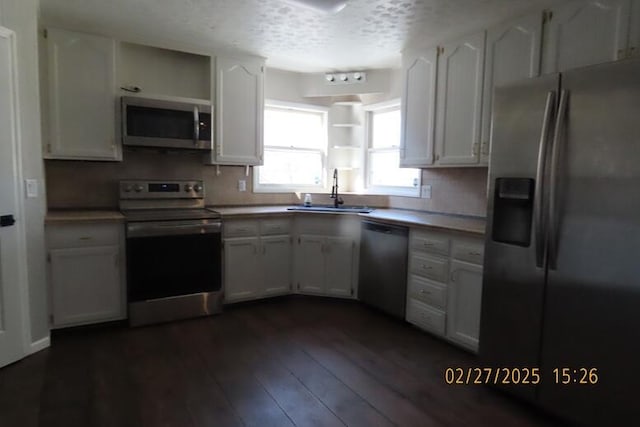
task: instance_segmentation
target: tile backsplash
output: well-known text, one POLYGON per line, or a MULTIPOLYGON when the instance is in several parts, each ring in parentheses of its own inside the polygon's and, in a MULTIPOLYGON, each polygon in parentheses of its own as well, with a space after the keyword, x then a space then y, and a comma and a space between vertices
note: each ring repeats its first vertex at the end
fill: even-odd
MULTIPOLYGON (((297 193, 253 193, 252 169, 246 177, 244 167, 220 166, 221 175, 216 174, 217 167, 203 165, 201 155, 182 152, 168 153, 142 150, 136 151, 126 150, 123 162, 98 162, 49 160, 45 161, 48 205, 49 209, 118 208, 118 181, 128 179, 201 179, 205 181, 206 204, 217 206, 281 204, 300 204, 304 195, 297 193), (246 180, 247 192, 238 191, 238 183, 241 179, 246 180)), ((344 198, 347 204, 360 204, 381 207, 401 208, 467 215, 486 216, 486 190, 487 168, 449 168, 445 169, 425 169, 422 173, 423 184, 432 185, 432 199, 386 196, 373 196, 346 194, 344 198)), ((328 194, 313 194, 314 203, 331 203, 328 194)))

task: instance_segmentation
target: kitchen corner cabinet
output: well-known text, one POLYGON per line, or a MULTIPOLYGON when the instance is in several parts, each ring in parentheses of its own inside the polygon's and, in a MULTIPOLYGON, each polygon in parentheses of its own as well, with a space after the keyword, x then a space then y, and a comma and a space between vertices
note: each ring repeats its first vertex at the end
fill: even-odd
POLYGON ((482 266, 484 250, 483 239, 460 233, 454 233, 417 229, 411 229, 409 241, 409 270, 407 288, 406 320, 422 329, 445 339, 470 351, 477 352, 479 335, 482 286, 482 266))
POLYGON ((438 60, 438 82, 435 147, 436 151, 435 161, 436 165, 478 165, 480 156, 480 142, 485 43, 485 30, 449 43, 444 44, 440 49, 440 54, 438 60))
POLYGON ((112 39, 57 29, 49 29, 45 31, 46 43, 46 56, 48 108, 44 107, 48 126, 48 135, 45 139, 44 156, 51 159, 103 160, 117 161, 122 159, 121 144, 116 135, 115 59, 116 51, 116 42, 112 39))
POLYGON ((264 60, 255 58, 241 58, 223 57, 217 56, 215 60, 215 74, 211 80, 216 82, 214 96, 216 107, 215 147, 209 160, 209 164, 248 165, 261 165, 263 161, 263 127, 264 105, 264 60))
POLYGON ((295 241, 297 245, 294 255, 296 290, 304 294, 320 295, 353 298, 356 294, 356 286, 358 274, 360 221, 358 217, 338 216, 324 217, 317 216, 313 217, 296 217, 296 237, 295 241))
POLYGON ((404 81, 402 97, 400 167, 422 167, 431 165, 433 161, 435 126, 436 92, 438 49, 434 48, 414 53, 403 53, 403 73, 404 81))
POLYGON ((516 20, 502 24, 488 30, 487 34, 482 115, 482 135, 480 147, 480 163, 487 166, 490 154, 490 139, 493 93, 495 87, 538 76, 540 72, 542 40, 542 28, 543 14, 540 12, 535 14, 522 17, 516 20))
POLYGON ((103 224, 57 225, 47 227, 48 264, 51 295, 51 322, 53 328, 73 326, 122 319, 126 318, 126 307, 124 263, 124 231, 122 223, 107 223, 103 224))
POLYGON ((224 268, 225 302, 228 303, 290 293, 292 287, 291 276, 291 238, 290 234, 291 222, 290 218, 276 218, 256 220, 224 220, 224 268))
POLYGON ((543 61, 543 68, 545 73, 560 72, 575 68, 622 59, 628 56, 631 4, 637 2, 630 0, 591 0, 587 1, 576 0, 566 4, 551 9, 546 13, 545 32, 545 49, 543 61))

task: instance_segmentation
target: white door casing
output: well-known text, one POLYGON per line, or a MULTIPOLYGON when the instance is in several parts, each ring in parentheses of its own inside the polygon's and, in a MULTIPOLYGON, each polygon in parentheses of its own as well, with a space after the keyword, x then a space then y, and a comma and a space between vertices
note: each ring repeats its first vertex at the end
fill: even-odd
POLYGON ((15 33, 0 26, 0 215, 14 215, 16 222, 13 226, 0 227, 0 367, 13 362, 26 355, 26 343, 30 341, 28 329, 29 322, 26 301, 26 284, 27 278, 25 233, 20 185, 21 181, 21 165, 17 86, 17 69, 15 33))

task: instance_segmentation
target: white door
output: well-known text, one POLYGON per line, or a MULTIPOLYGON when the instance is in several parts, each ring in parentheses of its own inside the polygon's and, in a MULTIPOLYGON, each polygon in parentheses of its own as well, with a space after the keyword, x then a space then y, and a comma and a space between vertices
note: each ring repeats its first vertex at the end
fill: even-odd
POLYGON ((22 290, 26 283, 26 269, 24 265, 26 261, 20 192, 19 187, 20 183, 18 129, 17 90, 15 53, 15 34, 11 31, 0 26, 0 214, 3 218, 2 223, 6 226, 0 227, 0 367, 12 363, 25 355, 24 328, 22 290), (12 226, 9 215, 13 215, 17 222, 12 226))
POLYGON ((579 67, 612 61, 625 57, 628 44, 630 7, 631 0, 578 0, 551 10, 552 14, 545 25, 545 47, 543 63, 545 73, 560 72, 579 67))
POLYGON ((300 235, 298 242, 298 248, 296 252, 296 266, 297 286, 299 291, 303 293, 324 294, 325 272, 325 237, 309 235, 300 235))
POLYGON ((259 262, 258 253, 259 247, 257 238, 242 238, 226 239, 224 243, 224 250, 225 268, 224 272, 225 282, 225 302, 231 302, 241 300, 254 298, 257 294, 259 276, 259 262))
POLYGON ((438 81, 436 139, 436 164, 453 166, 462 165, 477 164, 479 160, 484 57, 485 45, 485 31, 443 45, 438 62, 438 81))
POLYGON ((447 336, 451 339, 474 351, 477 351, 479 338, 482 288, 482 267, 475 265, 453 260, 451 264, 451 279, 448 288, 447 315, 447 336))
POLYGON ((79 33, 52 29, 47 31, 49 103, 49 142, 46 149, 48 158, 76 159, 121 160, 120 144, 116 141, 115 88, 115 40, 79 33))
POLYGON ((325 287, 327 295, 349 297, 353 295, 352 280, 354 243, 352 239, 340 237, 328 237, 325 252, 326 284, 325 287))
POLYGON ((416 54, 403 54, 403 68, 404 82, 402 100, 400 166, 405 167, 417 167, 431 165, 433 161, 436 97, 437 49, 433 48, 416 54))
POLYGON ((262 291, 264 295, 275 295, 288 293, 291 286, 291 245, 290 236, 285 236, 261 237, 262 255, 263 288, 262 291))
POLYGON ((82 248, 56 249, 50 251, 52 289, 53 323, 55 327, 82 324, 100 321, 115 320, 123 317, 122 291, 119 261, 120 255, 118 246, 99 246, 82 248))
POLYGON ((540 72, 542 36, 542 13, 536 13, 493 28, 488 31, 487 36, 482 116, 481 163, 487 164, 490 152, 489 146, 492 110, 493 92, 495 87, 518 81, 524 79, 538 76, 540 72))
POLYGON ((264 64, 254 59, 240 60, 234 58, 216 57, 216 145, 214 163, 248 165, 262 165, 263 139, 264 92, 263 86, 264 78, 264 64))

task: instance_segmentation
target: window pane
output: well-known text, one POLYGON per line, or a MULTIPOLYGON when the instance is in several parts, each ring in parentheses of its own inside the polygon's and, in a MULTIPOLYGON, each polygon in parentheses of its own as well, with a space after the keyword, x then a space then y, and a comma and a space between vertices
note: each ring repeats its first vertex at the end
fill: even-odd
POLYGON ((271 150, 265 149, 264 154, 264 166, 259 167, 259 180, 260 184, 299 185, 320 185, 322 182, 322 152, 309 152, 282 150, 271 150))
POLYGON ((324 124, 324 113, 316 112, 270 107, 265 108, 264 129, 264 146, 291 147, 304 148, 324 150, 326 143, 326 127, 324 124))
POLYGON ((377 112, 372 112, 372 136, 371 147, 374 148, 395 147, 399 147, 400 143, 401 117, 400 114, 400 108, 391 111, 377 112))
POLYGON ((418 181, 420 170, 416 169, 399 168, 399 151, 395 150, 393 151, 371 152, 369 157, 370 177, 370 186, 414 187, 418 181))

